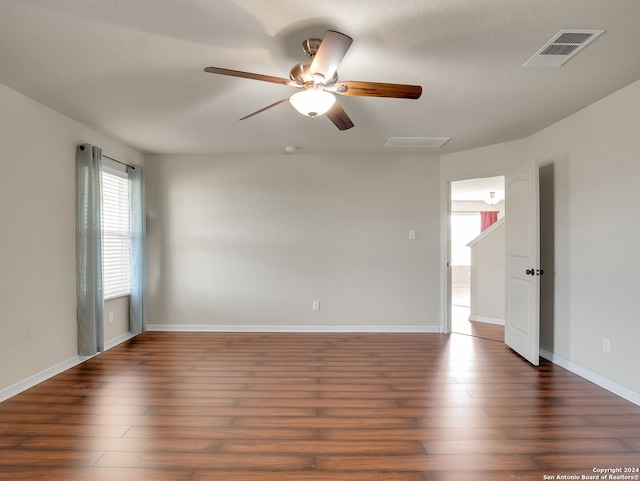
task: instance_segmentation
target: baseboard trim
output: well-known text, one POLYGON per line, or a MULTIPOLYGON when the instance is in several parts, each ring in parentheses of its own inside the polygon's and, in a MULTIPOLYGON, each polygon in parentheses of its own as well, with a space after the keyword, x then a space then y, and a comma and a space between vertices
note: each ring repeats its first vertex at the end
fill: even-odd
POLYGON ((106 342, 105 343, 105 351, 110 349, 126 341, 135 337, 137 335, 130 332, 128 332, 116 337, 106 342))
MULTIPOLYGON (((76 355, 29 377, 0 390, 0 403, 40 383, 77 365, 95 356, 84 356, 76 355)), ((125 333, 105 343, 105 351, 112 348, 125 341, 135 337, 135 334, 129 333, 125 333)))
POLYGON ((547 350, 540 348, 540 357, 545 359, 576 374, 581 377, 596 384, 601 387, 635 404, 640 406, 640 393, 592 371, 588 369, 547 350))
POLYGON ((92 356, 82 356, 76 355, 27 378, 0 390, 0 402, 4 401, 34 386, 83 362, 92 356))
POLYGON ((377 333, 442 333, 441 326, 383 326, 379 325, 351 326, 305 326, 283 325, 284 326, 262 325, 173 325, 151 324, 147 326, 147 330, 152 331, 177 332, 272 332, 311 333, 362 333, 366 332, 377 333))
POLYGON ((501 319, 481 316, 473 315, 469 314, 469 320, 472 321, 480 322, 504 326, 506 324, 505 323, 504 319, 501 319))

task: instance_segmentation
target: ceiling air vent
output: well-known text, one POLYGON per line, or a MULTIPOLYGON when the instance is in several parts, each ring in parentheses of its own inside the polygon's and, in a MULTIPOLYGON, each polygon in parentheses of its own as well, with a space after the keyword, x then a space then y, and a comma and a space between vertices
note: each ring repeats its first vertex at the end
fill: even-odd
POLYGON ((526 67, 559 67, 583 48, 605 31, 603 30, 587 30, 583 29, 575 30, 568 30, 564 29, 559 31, 553 38, 538 50, 523 66, 526 67))
POLYGON ((384 147, 387 148, 439 148, 449 141, 450 137, 389 137, 384 147))

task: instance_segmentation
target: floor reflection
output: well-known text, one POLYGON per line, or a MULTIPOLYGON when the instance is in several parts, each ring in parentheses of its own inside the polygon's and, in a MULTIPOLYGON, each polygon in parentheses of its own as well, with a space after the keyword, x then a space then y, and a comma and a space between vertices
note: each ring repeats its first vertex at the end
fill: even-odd
POLYGON ((451 308, 452 328, 452 332, 472 336, 504 342, 504 326, 469 320, 470 311, 469 294, 468 289, 460 288, 455 288, 452 293, 452 304, 451 308))

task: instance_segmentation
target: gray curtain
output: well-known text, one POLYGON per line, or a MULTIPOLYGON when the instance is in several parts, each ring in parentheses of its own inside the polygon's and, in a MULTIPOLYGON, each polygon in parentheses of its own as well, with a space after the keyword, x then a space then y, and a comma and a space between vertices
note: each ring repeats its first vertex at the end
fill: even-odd
POLYGON ((77 146, 76 157, 76 250, 78 347, 79 355, 90 356, 104 350, 104 335, 102 265, 101 199, 102 195, 101 179, 102 163, 102 152, 99 147, 84 144, 77 146))
POLYGON ((145 195, 143 167, 139 165, 127 167, 130 190, 130 261, 131 265, 130 276, 130 328, 132 333, 139 334, 146 331, 146 307, 145 303, 146 283, 146 222, 145 195))

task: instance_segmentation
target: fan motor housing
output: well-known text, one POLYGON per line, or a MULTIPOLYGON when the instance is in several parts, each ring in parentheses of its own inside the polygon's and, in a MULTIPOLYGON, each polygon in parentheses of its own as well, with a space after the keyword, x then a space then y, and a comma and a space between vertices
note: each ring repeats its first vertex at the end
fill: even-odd
POLYGON ((289 76, 291 80, 293 80, 302 85, 311 83, 314 84, 332 85, 337 81, 338 75, 336 71, 330 79, 319 78, 311 73, 310 68, 313 61, 307 61, 295 65, 291 70, 289 76))
POLYGON ((315 38, 308 38, 302 42, 302 48, 305 54, 308 58, 312 58, 317 52, 323 39, 315 38))

